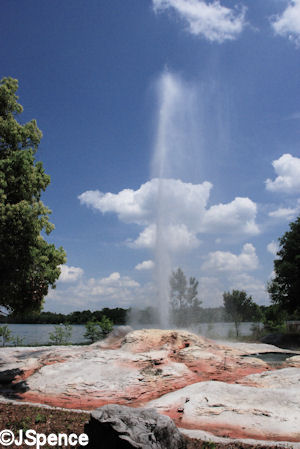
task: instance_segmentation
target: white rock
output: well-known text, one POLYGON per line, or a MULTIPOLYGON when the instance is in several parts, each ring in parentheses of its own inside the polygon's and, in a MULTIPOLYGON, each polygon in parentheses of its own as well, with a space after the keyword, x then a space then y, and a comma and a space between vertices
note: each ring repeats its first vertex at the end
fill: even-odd
POLYGON ((246 434, 250 437, 256 435, 264 435, 275 440, 287 437, 300 440, 300 395, 295 396, 294 390, 284 389, 264 389, 247 386, 210 381, 193 384, 174 392, 167 394, 156 400, 149 402, 147 406, 156 408, 159 412, 165 412, 179 407, 183 409, 181 422, 183 427, 189 427, 203 429, 207 426, 214 428, 231 428, 240 429, 241 433, 246 434))

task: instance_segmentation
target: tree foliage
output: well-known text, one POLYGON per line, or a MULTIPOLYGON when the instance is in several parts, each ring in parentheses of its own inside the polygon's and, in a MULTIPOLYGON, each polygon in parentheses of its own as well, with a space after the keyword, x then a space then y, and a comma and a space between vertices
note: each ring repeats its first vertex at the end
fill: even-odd
POLYGON ((0 327, 0 341, 2 342, 2 346, 6 346, 7 343, 9 343, 15 346, 17 346, 21 345, 24 339, 23 337, 17 336, 12 335, 12 331, 9 329, 7 325, 0 327))
POLYGON ((36 161, 35 157, 42 135, 34 119, 24 124, 20 124, 16 118, 23 110, 22 106, 17 102, 16 92, 18 88, 17 80, 10 78, 3 78, 0 82, 0 304, 1 308, 8 311, 21 313, 32 310, 40 310, 43 303, 43 298, 47 295, 49 286, 55 287, 55 282, 60 274, 59 265, 65 262, 65 253, 63 248, 56 249, 54 245, 46 242, 41 233, 49 234, 54 229, 54 225, 49 221, 50 210, 41 202, 41 194, 50 183, 50 178, 44 171, 42 162, 36 161))
POLYGON ((26 314, 16 314, 8 316, 0 316, 0 323, 16 323, 57 324, 63 323, 78 324, 84 324, 90 321, 100 321, 105 314, 114 324, 125 324, 127 320, 128 309, 118 308, 108 309, 110 308, 103 308, 102 310, 94 311, 86 310, 80 311, 76 311, 66 314, 51 312, 33 312, 26 314))
POLYGON ((172 317, 175 325, 180 326, 184 326, 192 324, 199 320, 199 316, 201 302, 198 298, 198 281, 194 277, 190 277, 188 282, 185 275, 181 268, 179 268, 173 272, 170 278, 170 300, 172 317))
POLYGON ((279 305, 282 310, 294 315, 300 315, 300 216, 294 222, 290 223, 290 231, 287 231, 279 240, 280 247, 277 253, 278 259, 274 259, 274 265, 275 277, 268 285, 268 289, 272 302, 279 305))
POLYGON ((84 335, 84 337, 88 339, 92 343, 99 340, 107 335, 112 331, 113 327, 113 323, 108 317, 104 316, 103 315, 101 321, 90 321, 86 323, 85 328, 86 326, 86 331, 84 335))
POLYGON ((251 296, 248 296, 245 291, 236 290, 232 290, 232 292, 224 292, 223 297, 223 301, 226 313, 233 321, 235 325, 236 332, 236 336, 239 336, 239 326, 242 321, 259 321, 261 317, 260 307, 253 301, 251 296))
POLYGON ((54 326, 54 331, 49 333, 49 339, 52 344, 57 345, 66 345, 70 344, 70 341, 72 336, 72 332, 73 330, 71 325, 67 323, 63 324, 62 324, 54 326))

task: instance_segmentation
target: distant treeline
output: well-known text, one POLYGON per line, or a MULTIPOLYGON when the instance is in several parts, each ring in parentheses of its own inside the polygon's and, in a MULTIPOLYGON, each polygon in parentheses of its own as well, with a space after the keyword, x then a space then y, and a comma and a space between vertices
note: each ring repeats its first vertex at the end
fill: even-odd
MULTIPOLYGON (((225 308, 222 306, 218 307, 212 308, 203 308, 201 306, 198 310, 194 311, 193 320, 192 318, 193 323, 201 323, 220 322, 233 321, 226 315, 225 308)), ((149 324, 153 323, 153 316, 155 321, 155 316, 157 316, 157 310, 151 306, 144 309, 129 309, 128 314, 129 320, 134 323, 143 324, 149 324)), ((190 323, 184 323, 187 324, 192 324, 190 323)))
MULTIPOLYGON (((255 307, 246 311, 241 319, 242 322, 259 322, 276 321, 276 318, 287 319, 297 319, 297 317, 293 315, 282 316, 278 311, 274 305, 264 306, 255 304, 255 307)), ((200 307, 194 312, 191 322, 186 324, 208 323, 223 322, 232 322, 233 320, 232 316, 227 314, 224 306, 217 307, 206 308, 200 307)), ((149 324, 153 323, 153 317, 157 316, 157 310, 151 306, 144 309, 128 309, 127 314, 129 321, 140 324, 149 324)))
MULTIPOLYGON (((42 312, 29 315, 22 315, 0 316, 0 323, 33 324, 58 324, 62 323, 77 324, 85 324, 90 321, 101 321, 103 315, 107 317, 116 325, 133 324, 149 325, 153 323, 153 319, 157 314, 157 310, 153 307, 148 307, 144 309, 104 308, 101 310, 92 312, 91 310, 77 311, 67 314, 48 312, 42 312)), ((231 317, 227 315, 224 306, 217 307, 205 308, 200 307, 193 319, 193 323, 228 322, 232 321, 231 317)), ((268 319, 274 319, 274 306, 257 306, 259 314, 244 317, 243 321, 264 321, 264 317, 268 317, 268 319)), ((294 316, 289 319, 295 319, 294 316)))
POLYGON ((105 316, 109 318, 113 323, 119 325, 126 324, 128 309, 118 308, 103 308, 102 310, 93 312, 89 310, 77 311, 67 314, 48 312, 43 312, 26 315, 22 315, 0 316, 0 322, 3 323, 26 324, 58 324, 62 323, 75 324, 85 324, 90 321, 101 321, 102 317, 105 316))
MULTIPOLYGON (((102 317, 106 315, 115 325, 130 324, 131 322, 134 324, 152 324, 154 318, 157 314, 157 310, 153 307, 148 307, 144 309, 103 308, 102 310, 93 312, 89 310, 77 311, 67 314, 51 312, 43 312, 26 315, 20 315, 0 316, 0 323, 29 324, 58 324, 62 323, 77 324, 85 324, 90 321, 101 321, 102 317)), ((219 322, 230 321, 226 316, 225 310, 223 306, 219 307, 213 308, 202 308, 194 319, 198 322, 219 322)))

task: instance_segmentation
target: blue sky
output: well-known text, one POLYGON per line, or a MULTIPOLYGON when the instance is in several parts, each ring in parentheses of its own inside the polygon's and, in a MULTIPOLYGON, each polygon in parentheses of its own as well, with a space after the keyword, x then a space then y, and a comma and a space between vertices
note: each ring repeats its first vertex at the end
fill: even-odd
POLYGON ((45 310, 68 312, 74 310, 152 305, 156 295, 155 258, 157 247, 158 182, 153 179, 158 176, 157 159, 163 144, 167 152, 162 176, 166 179, 163 209, 166 213, 167 249, 172 269, 181 266, 188 276, 195 276, 199 281, 199 296, 205 306, 221 306, 223 292, 232 288, 245 289, 259 305, 270 303, 264 288, 272 273, 277 241, 300 212, 299 96, 300 30, 300 0, 205 1, 195 0, 63 0, 26 0, 3 0, 0 21, 0 45, 1 76, 12 76, 19 80, 19 99, 25 110, 20 119, 22 123, 35 117, 44 135, 36 158, 43 161, 47 173, 51 175, 51 183, 42 199, 53 211, 51 218, 56 227, 48 240, 65 248, 68 260, 55 290, 50 292, 45 303, 45 310))

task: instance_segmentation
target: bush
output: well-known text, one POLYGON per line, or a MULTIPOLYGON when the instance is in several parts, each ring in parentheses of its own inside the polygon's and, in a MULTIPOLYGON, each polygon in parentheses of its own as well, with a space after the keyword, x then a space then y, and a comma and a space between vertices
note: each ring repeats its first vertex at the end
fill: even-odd
POLYGON ((49 338, 52 344, 57 345, 65 345, 70 344, 70 340, 72 335, 72 326, 69 324, 59 324, 61 325, 54 326, 54 332, 50 333, 49 334, 49 338))
POLYGON ((113 327, 113 323, 110 319, 105 316, 103 316, 100 321, 90 321, 86 323, 85 328, 86 326, 86 331, 84 335, 84 337, 88 339, 92 343, 99 340, 103 338, 112 331, 113 327))
POLYGON ((2 339, 2 346, 5 346, 7 342, 10 342, 12 338, 11 333, 12 333, 10 329, 9 329, 7 325, 0 327, 0 336, 2 339))

